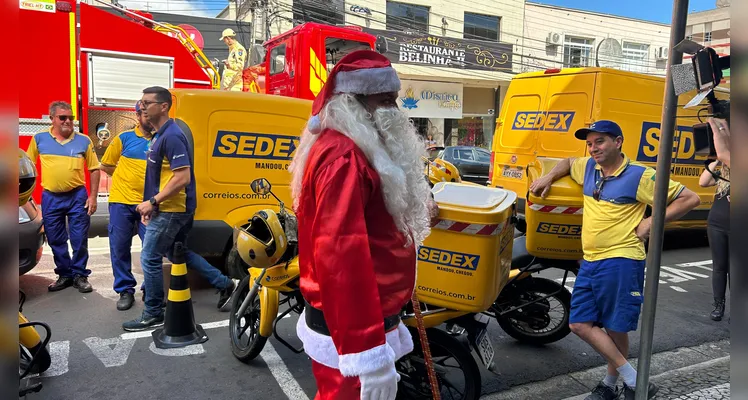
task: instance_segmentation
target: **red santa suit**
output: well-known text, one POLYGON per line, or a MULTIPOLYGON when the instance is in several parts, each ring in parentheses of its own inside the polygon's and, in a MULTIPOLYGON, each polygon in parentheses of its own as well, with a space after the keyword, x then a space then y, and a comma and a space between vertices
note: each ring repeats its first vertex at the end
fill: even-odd
MULTIPOLYGON (((329 129, 322 130, 312 121, 307 127, 319 136, 309 151, 302 175, 301 193, 296 200, 299 238, 300 289, 308 305, 297 323, 297 333, 313 363, 313 369, 318 387, 317 399, 358 399, 360 387, 358 376, 385 368, 414 349, 410 333, 397 316, 412 296, 416 273, 416 249, 399 230, 387 209, 379 174, 353 140, 339 132, 329 129), (317 326, 321 318, 324 327, 317 326)), ((355 52, 343 58, 332 72, 326 86, 315 102, 313 113, 317 114, 328 96, 335 90, 367 94, 374 90, 385 92, 397 91, 400 84, 395 72, 383 56, 371 51, 366 57, 375 58, 375 63, 357 58, 355 52), (374 68, 373 78, 379 79, 377 88, 371 86, 372 76, 356 72, 355 83, 345 79, 346 65, 352 71, 364 68, 374 68)))

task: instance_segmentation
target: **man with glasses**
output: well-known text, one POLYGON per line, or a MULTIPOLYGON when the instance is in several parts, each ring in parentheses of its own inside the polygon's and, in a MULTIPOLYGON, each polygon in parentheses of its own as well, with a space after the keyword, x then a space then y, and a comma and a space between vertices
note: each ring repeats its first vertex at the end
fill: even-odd
MULTIPOLYGON (((631 400, 635 399, 636 371, 627 360, 629 348, 628 332, 636 331, 643 297, 644 273, 646 257, 644 243, 650 235, 652 217, 645 218, 646 206, 653 206, 655 187, 655 170, 630 160, 622 151, 623 135, 621 128, 613 121, 599 120, 587 128, 576 130, 575 137, 580 140, 585 140, 589 157, 562 159, 548 174, 533 182, 529 188, 534 194, 546 198, 553 182, 567 175, 583 187, 583 207, 582 244, 584 257, 573 289, 570 318, 570 329, 608 361, 607 375, 585 400, 604 400, 617 399, 621 393, 616 385, 619 375, 623 380, 623 399, 631 400)), ((680 183, 670 180, 668 191, 668 204, 665 218, 666 222, 677 220, 701 203, 699 197, 680 183)), ((659 389, 651 382, 648 391, 648 398, 652 398, 659 389)))
MULTIPOLYGON (((169 117, 169 111, 172 105, 172 95, 167 89, 160 87, 149 87, 144 90, 141 102, 142 113, 156 131, 148 147, 143 199, 136 209, 146 227, 141 254, 141 265, 144 273, 145 293, 145 308, 141 316, 122 325, 125 331, 140 331, 163 325, 164 315, 162 306, 164 297, 162 267, 163 256, 171 258, 175 242, 186 242, 187 236, 192 226, 196 207, 195 180, 192 158, 186 136, 174 120, 169 117)), ((195 269, 215 287, 219 289, 218 309, 223 309, 227 305, 236 284, 200 256, 189 250, 185 250, 185 262, 188 268, 195 269)))
POLYGON ((93 149, 92 142, 88 136, 74 132, 73 125, 74 118, 71 105, 61 101, 51 103, 49 111, 52 125, 48 131, 35 134, 26 152, 35 163, 38 157, 41 163, 41 183, 44 189, 42 196, 43 223, 48 242, 52 250, 58 279, 47 287, 49 291, 57 291, 73 286, 83 293, 92 292, 92 287, 87 278, 91 272, 87 267, 88 255, 87 251, 90 216, 96 212, 100 172, 100 163, 93 149), (90 171, 90 194, 86 189, 85 170, 90 171), (73 251, 72 260, 68 251, 68 238, 73 251))
POLYGON ((146 150, 152 135, 152 127, 142 112, 140 102, 136 102, 135 109, 138 124, 132 129, 123 132, 113 139, 102 159, 102 170, 113 178, 109 198, 109 237, 111 261, 114 278, 113 289, 120 297, 116 305, 117 309, 122 311, 130 309, 134 303, 134 297, 136 281, 132 273, 131 250, 133 233, 136 227, 142 243, 145 233, 145 226, 141 221, 141 216, 135 208, 143 201, 144 181, 146 166, 146 150))

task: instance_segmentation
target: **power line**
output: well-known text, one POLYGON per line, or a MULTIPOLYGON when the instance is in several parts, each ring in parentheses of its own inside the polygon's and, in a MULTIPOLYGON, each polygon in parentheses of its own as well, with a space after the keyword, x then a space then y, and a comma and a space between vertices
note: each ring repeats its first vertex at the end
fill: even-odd
MULTIPOLYGON (((367 18, 355 13, 349 12, 344 9, 342 12, 345 15, 349 15, 372 20, 377 22, 387 24, 391 19, 393 25, 399 25, 405 27, 411 25, 415 22, 409 19, 395 16, 375 10, 371 11, 376 13, 386 15, 386 20, 384 22, 367 18)), ((520 35, 513 34, 506 32, 501 32, 502 35, 508 35, 531 41, 538 42, 545 44, 544 40, 532 38, 520 35)), ((440 29, 444 32, 452 32, 456 34, 464 36, 464 32, 459 31, 434 25, 428 24, 424 26, 440 29)), ((644 61, 645 66, 638 62, 637 65, 649 67, 653 69, 657 69, 657 61, 653 62, 649 60, 649 52, 648 55, 648 60, 644 61)), ((318 6, 324 7, 324 4, 317 0, 308 0, 304 1, 300 1, 302 4, 308 2, 318 6)), ((546 48, 531 47, 523 44, 522 48, 540 51, 546 51, 546 48)), ((537 59, 548 62, 563 63, 559 61, 532 56, 537 59)), ((282 5, 286 7, 298 12, 298 5, 291 6, 284 4, 282 5)), ((590 56, 586 58, 592 59, 597 52, 590 47, 590 56)), ((622 56, 619 56, 618 59, 629 60, 622 56)), ((519 43, 514 43, 515 46, 520 47, 519 43)), ((462 22, 462 21, 449 17, 451 19, 462 22)), ((317 12, 317 15, 324 15, 317 12)), ((435 16, 440 14, 433 13, 435 16)))
MULTIPOLYGON (((543 61, 555 64, 564 65, 564 61, 543 58, 535 56, 526 56, 520 53, 515 53, 515 56, 534 59, 539 61, 543 61)), ((308 16, 310 14, 313 16, 320 16, 324 18, 314 18, 314 20, 321 22, 328 23, 327 17, 330 16, 311 10, 304 10, 308 16)), ((283 9, 287 12, 295 12, 300 14, 304 13, 296 6, 290 6, 286 4, 282 4, 283 9)), ((550 67, 539 65, 513 61, 514 64, 528 66, 537 69, 545 69, 550 67)), ((360 15, 343 10, 343 14, 361 17, 360 15)), ((533 48, 524 45, 524 48, 545 51, 545 49, 533 48)), ((592 59, 592 56, 595 52, 591 50, 588 59, 592 59)), ((385 14, 393 19, 397 20, 399 18, 385 14)), ((462 32, 446 29, 448 31, 459 33, 461 34, 462 32)), ((363 26, 351 23, 347 23, 351 25, 363 27, 363 26)), ((517 43, 512 45, 518 47, 522 47, 517 43)), ((312 1, 315 5, 320 3, 312 1)), ((296 22, 305 22, 303 21, 293 21, 296 22)), ((493 77, 489 79, 497 79, 493 77)), ((625 60, 625 58, 621 57, 620 58, 625 60)))

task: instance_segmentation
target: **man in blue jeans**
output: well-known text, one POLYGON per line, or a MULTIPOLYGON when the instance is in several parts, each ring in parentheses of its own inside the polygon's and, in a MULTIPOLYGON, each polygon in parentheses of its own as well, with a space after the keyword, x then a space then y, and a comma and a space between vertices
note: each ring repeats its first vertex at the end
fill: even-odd
MULTIPOLYGON (((162 305, 164 297, 163 284, 162 261, 164 256, 172 260, 174 242, 186 242, 187 236, 192 226, 196 205, 195 182, 191 156, 188 149, 188 142, 183 132, 168 115, 172 102, 171 92, 161 87, 151 87, 144 90, 141 102, 141 110, 152 126, 157 130, 149 145, 146 157, 147 161, 143 202, 136 207, 146 228, 141 255, 141 265, 144 273, 145 293, 145 309, 140 317, 122 324, 125 331, 140 331, 163 325, 164 315, 162 305)), ((220 291, 218 308, 222 309, 228 302, 236 286, 234 282, 194 252, 187 250, 185 254, 185 261, 188 268, 195 269, 220 291)))
POLYGON ((133 129, 122 132, 110 143, 101 161, 101 169, 113 178, 109 194, 109 224, 108 228, 112 269, 114 277, 113 290, 121 296, 116 305, 118 310, 129 310, 134 303, 136 281, 131 269, 131 249, 133 233, 136 227, 142 243, 145 233, 145 226, 141 222, 141 216, 135 208, 143 201, 144 181, 146 166, 146 150, 152 135, 152 127, 142 113, 139 101, 135 107, 138 123, 133 129))

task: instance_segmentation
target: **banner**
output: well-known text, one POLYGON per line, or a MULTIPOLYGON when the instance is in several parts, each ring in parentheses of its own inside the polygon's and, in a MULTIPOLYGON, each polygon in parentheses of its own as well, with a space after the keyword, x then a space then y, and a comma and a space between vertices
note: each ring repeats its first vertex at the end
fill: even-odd
POLYGON ((364 31, 375 36, 380 40, 386 41, 387 49, 385 54, 392 63, 419 65, 475 70, 483 70, 512 72, 512 60, 513 44, 468 39, 450 38, 424 34, 409 34, 397 31, 391 31, 363 28, 364 31))
POLYGON ((401 80, 401 88, 398 98, 398 106, 406 112, 409 117, 424 118, 433 118, 458 119, 462 118, 463 94, 463 86, 459 83, 450 83, 419 81, 401 80))

